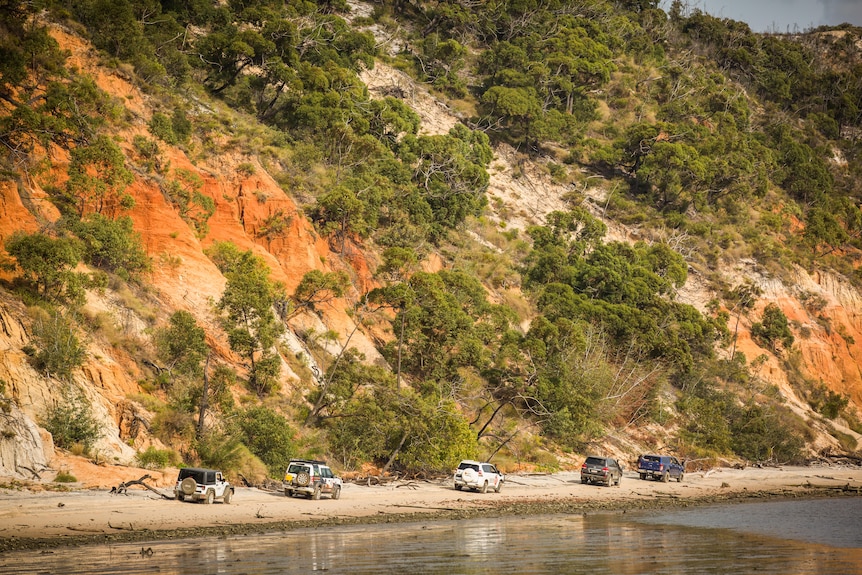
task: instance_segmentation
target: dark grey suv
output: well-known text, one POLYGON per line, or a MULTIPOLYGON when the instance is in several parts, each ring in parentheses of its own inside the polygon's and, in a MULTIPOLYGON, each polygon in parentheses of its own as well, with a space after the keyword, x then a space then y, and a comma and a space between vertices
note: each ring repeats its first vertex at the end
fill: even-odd
POLYGON ((619 487, 623 473, 623 468, 615 459, 606 457, 589 456, 581 467, 581 483, 601 483, 607 486, 615 485, 619 487))

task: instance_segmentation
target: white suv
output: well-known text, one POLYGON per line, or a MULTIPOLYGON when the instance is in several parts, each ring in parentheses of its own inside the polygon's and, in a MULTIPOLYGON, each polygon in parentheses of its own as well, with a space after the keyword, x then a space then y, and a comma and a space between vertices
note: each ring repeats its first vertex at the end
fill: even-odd
POLYGON ((181 468, 179 472, 177 481, 174 489, 176 500, 181 501, 187 500, 196 501, 202 501, 207 504, 211 504, 216 499, 222 499, 225 504, 230 504, 234 493, 234 488, 224 477, 221 471, 209 469, 191 468, 181 468))
POLYGON ((485 493, 489 487, 499 493, 502 487, 504 481, 504 477, 493 464, 469 460, 464 460, 459 465, 454 475, 454 486, 456 490, 460 490, 465 487, 485 493))
POLYGON ((285 495, 290 497, 298 493, 315 500, 319 499, 322 494, 329 494, 331 499, 339 499, 342 486, 342 482, 323 461, 295 459, 290 461, 282 483, 285 495))

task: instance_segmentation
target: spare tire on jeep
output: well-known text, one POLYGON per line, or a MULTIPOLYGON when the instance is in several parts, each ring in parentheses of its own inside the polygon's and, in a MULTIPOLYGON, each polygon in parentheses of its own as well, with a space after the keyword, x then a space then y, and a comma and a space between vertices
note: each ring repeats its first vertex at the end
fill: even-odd
POLYGON ((195 478, 190 476, 183 479, 180 485, 180 488, 183 494, 191 496, 195 493, 197 485, 195 478))
POLYGON ((306 471, 300 471, 296 476, 295 480, 296 484, 303 487, 309 485, 310 481, 310 474, 306 471))

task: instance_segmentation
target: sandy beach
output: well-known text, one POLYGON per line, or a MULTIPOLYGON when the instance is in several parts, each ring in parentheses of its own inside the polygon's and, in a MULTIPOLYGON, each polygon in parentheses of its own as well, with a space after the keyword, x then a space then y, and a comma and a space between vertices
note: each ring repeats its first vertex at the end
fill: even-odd
MULTIPOLYGON (((380 486, 346 482, 340 500, 289 498, 279 491, 238 486, 231 504, 217 502, 211 505, 174 501, 139 486, 132 486, 123 494, 112 493, 106 488, 83 488, 58 491, 22 487, 0 489, 0 550, 84 544, 91 542, 151 540, 166 538, 256 532, 338 524, 394 522, 466 517, 482 514, 571 513, 617 509, 635 509, 657 506, 681 506, 751 498, 862 495, 862 468, 846 466, 814 466, 810 467, 720 468, 686 474, 683 483, 640 480, 635 472, 627 471, 619 488, 580 484, 579 472, 508 474, 502 492, 485 494, 455 490, 449 478, 432 481, 391 481, 380 486)), ((156 479, 158 492, 173 497, 167 474, 156 479)))

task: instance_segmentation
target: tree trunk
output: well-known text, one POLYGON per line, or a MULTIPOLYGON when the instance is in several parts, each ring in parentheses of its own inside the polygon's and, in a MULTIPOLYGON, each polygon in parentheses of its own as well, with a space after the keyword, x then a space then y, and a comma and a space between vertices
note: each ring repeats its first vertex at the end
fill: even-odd
POLYGON ((405 430, 399 443, 398 447, 394 450, 389 459, 383 468, 381 473, 386 473, 393 463, 406 441, 409 435, 407 431, 405 430))
POLYGON ((210 359, 210 355, 208 352, 204 368, 204 383, 198 418, 196 433, 197 438, 200 439, 203 432, 203 427, 206 409, 207 409, 208 397, 208 387, 209 383, 208 374, 208 367, 210 359))

